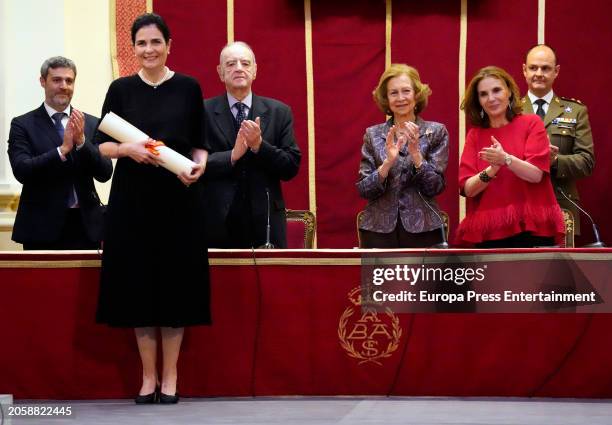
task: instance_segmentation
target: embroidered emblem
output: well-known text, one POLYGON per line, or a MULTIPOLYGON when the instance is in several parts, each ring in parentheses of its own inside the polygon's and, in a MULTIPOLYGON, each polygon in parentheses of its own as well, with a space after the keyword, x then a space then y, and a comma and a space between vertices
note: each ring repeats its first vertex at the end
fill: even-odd
POLYGON ((374 301, 361 296, 361 287, 356 287, 348 293, 348 299, 353 305, 346 308, 340 318, 338 328, 338 335, 341 347, 345 350, 348 356, 359 360, 359 365, 366 363, 372 363, 382 365, 381 360, 390 357, 397 350, 402 334, 402 329, 399 323, 399 318, 387 307, 384 313, 378 313, 373 306, 374 301))

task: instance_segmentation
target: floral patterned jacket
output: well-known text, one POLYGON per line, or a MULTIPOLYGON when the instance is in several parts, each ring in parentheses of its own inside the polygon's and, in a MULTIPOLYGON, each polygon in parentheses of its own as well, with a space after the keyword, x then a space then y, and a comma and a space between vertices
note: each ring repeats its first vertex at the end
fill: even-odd
POLYGON ((378 169, 386 157, 385 146, 387 133, 393 124, 392 120, 367 128, 364 137, 357 187, 361 197, 368 200, 360 225, 361 229, 382 233, 388 233, 394 230, 399 216, 405 230, 412 233, 427 232, 441 227, 439 219, 428 207, 419 194, 436 210, 440 211, 433 197, 444 191, 445 185, 444 173, 448 160, 448 131, 443 124, 417 118, 416 123, 419 127, 419 143, 423 161, 419 171, 414 167, 412 159, 405 146, 390 171, 385 181, 380 183, 378 169))

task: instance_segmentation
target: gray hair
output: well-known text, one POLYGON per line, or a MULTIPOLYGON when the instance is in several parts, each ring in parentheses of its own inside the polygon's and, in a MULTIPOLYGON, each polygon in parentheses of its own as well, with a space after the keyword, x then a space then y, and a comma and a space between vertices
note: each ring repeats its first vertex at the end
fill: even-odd
POLYGON ((234 46, 240 46, 245 48, 249 50, 251 53, 253 59, 253 63, 256 63, 256 60, 255 55, 252 49, 247 43, 240 41, 235 41, 225 45, 221 51, 220 55, 220 59, 219 61, 221 65, 224 52, 228 49, 234 46))
POLYGON ((71 60, 62 56, 56 56, 48 59, 44 61, 41 67, 40 72, 42 78, 46 79, 49 69, 64 68, 70 68, 74 72, 75 78, 77 74, 76 64, 71 60))

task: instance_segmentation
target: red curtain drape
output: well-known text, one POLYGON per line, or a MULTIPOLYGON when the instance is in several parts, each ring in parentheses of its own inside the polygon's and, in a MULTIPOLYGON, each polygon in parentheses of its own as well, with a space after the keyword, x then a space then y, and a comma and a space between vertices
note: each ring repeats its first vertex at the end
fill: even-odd
MULTIPOLYGON (((265 0, 255 3, 244 0, 234 0, 234 37, 252 44, 257 56, 259 73, 253 89, 256 93, 277 98, 290 105, 294 111, 296 136, 303 154, 302 167, 297 177, 283 186, 288 208, 305 209, 310 206, 309 190, 315 188, 318 229, 318 247, 328 248, 356 246, 355 215, 365 204, 354 189, 364 129, 385 119, 372 102, 371 92, 385 66, 385 1, 358 0, 311 1, 312 22, 315 175, 308 172, 308 141, 304 2, 296 0, 265 0)), ((612 241, 612 227, 605 224, 609 203, 601 189, 611 180, 610 167, 605 166, 610 148, 604 141, 611 124, 601 106, 601 89, 607 81, 608 55, 602 54, 602 46, 612 38, 612 30, 606 19, 612 9, 608 3, 587 0, 578 7, 570 0, 545 3, 545 39, 557 50, 562 68, 556 87, 558 94, 581 99, 589 108, 598 162, 594 175, 580 183, 583 203, 601 225, 603 238, 612 241)), ((447 189, 439 198, 442 208, 449 213, 453 233, 459 218, 459 196, 457 190, 457 169, 459 150, 459 81, 460 1, 404 2, 392 1, 392 61, 409 63, 419 69, 423 79, 434 91, 424 118, 445 123, 450 133, 450 157, 447 172, 447 189)), ((538 41, 538 0, 518 0, 511 5, 496 1, 468 0, 467 7, 466 81, 482 66, 494 64, 507 69, 516 79, 522 90, 526 90, 521 68, 526 50, 538 41)), ((227 3, 214 0, 155 0, 153 10, 165 17, 172 29, 174 42, 169 66, 198 78, 208 98, 224 91, 215 71, 220 49, 227 41, 227 3)), ((582 240, 587 243, 592 233, 586 226, 582 240)))

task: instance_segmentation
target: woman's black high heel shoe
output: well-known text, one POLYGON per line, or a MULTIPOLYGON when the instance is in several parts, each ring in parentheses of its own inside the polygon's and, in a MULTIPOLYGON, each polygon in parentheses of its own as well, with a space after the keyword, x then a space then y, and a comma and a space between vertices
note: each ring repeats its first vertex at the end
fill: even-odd
POLYGON ((160 388, 161 387, 157 386, 154 392, 146 395, 138 395, 134 400, 136 404, 154 404, 158 402, 159 402, 160 398, 159 393, 160 395, 160 388))
POLYGON ((160 396, 159 401, 162 404, 174 404, 178 403, 179 399, 179 397, 178 393, 171 395, 164 394, 163 392, 160 392, 160 396))

